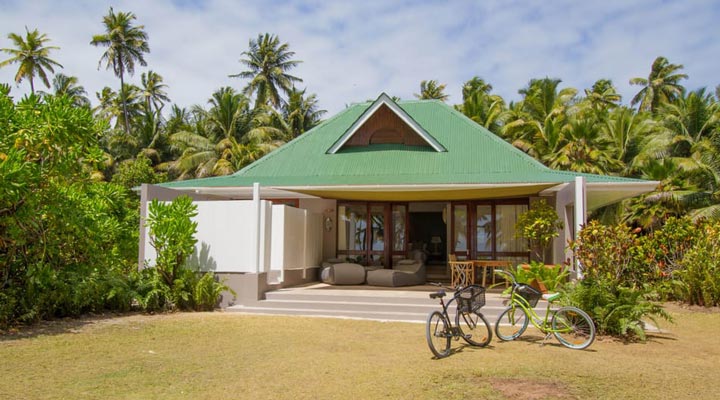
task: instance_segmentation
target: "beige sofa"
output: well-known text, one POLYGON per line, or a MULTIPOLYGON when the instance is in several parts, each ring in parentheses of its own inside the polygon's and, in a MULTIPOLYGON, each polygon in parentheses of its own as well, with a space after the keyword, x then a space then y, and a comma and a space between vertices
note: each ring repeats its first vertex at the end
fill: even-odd
POLYGON ((322 264, 324 265, 320 273, 320 278, 325 283, 335 285, 360 285, 365 283, 366 275, 366 271, 364 267, 358 264, 343 262, 340 260, 330 260, 322 264))
POLYGON ((426 268, 423 261, 406 259, 398 261, 392 269, 380 269, 368 271, 366 279, 368 285, 392 287, 420 285, 425 284, 426 280, 426 268))

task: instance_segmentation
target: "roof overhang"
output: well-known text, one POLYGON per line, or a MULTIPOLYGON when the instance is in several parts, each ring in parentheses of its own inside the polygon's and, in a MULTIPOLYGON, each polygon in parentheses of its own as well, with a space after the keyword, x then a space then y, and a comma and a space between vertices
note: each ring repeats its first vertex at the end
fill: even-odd
MULTIPOLYGON (((634 181, 630 182, 587 182, 586 185, 587 210, 593 210, 611 204, 640 195, 654 191, 659 183, 658 181, 634 181)), ((571 182, 557 185, 540 192, 541 196, 549 196, 569 185, 575 184, 571 182)))
MULTIPOLYGON (((265 199, 308 198, 322 198, 344 200, 373 201, 443 201, 496 199, 535 196, 552 196, 556 192, 574 183, 508 183, 504 184, 451 184, 385 185, 339 185, 317 186, 261 186, 261 197, 265 199)), ((653 191, 659 183, 654 181, 639 181, 635 182, 586 182, 587 205, 590 210, 653 191)), ((230 199, 252 199, 252 187, 245 186, 239 187, 224 186, 222 187, 184 187, 171 189, 230 199)))

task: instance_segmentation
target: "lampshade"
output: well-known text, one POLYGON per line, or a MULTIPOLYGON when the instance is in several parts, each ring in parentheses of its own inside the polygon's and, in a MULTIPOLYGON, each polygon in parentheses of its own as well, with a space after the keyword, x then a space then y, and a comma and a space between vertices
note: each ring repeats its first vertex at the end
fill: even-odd
POLYGON ((443 242, 442 241, 441 237, 437 236, 432 236, 430 242, 434 244, 438 244, 443 242))

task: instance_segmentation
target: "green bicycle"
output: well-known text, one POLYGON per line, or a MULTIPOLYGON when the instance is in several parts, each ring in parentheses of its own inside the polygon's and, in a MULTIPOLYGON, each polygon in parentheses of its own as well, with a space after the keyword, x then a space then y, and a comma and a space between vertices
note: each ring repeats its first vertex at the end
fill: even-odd
POLYGON ((591 318, 583 311, 576 307, 569 306, 551 310, 551 303, 559 297, 558 293, 544 295, 534 288, 525 284, 519 284, 511 272, 503 270, 495 270, 495 274, 502 274, 507 276, 512 280, 512 285, 509 305, 497 318, 495 329, 496 336, 503 341, 510 341, 518 338, 524 333, 530 323, 546 335, 546 339, 553 335, 563 345, 572 349, 584 349, 591 345, 595 338, 595 326, 591 318), (545 298, 548 302, 547 308, 544 318, 539 316, 534 309, 541 297, 545 298))

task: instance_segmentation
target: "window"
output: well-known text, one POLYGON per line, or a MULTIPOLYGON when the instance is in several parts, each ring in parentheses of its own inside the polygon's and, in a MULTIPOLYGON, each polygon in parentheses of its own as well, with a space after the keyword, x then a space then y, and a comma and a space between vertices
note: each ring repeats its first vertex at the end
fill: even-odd
POLYGON ((488 259, 509 260, 527 262, 529 258, 529 250, 525 239, 515 237, 515 225, 519 216, 528 210, 528 203, 526 199, 512 201, 489 201, 475 204, 473 208, 474 213, 472 217, 474 233, 474 256, 478 259, 488 259))

